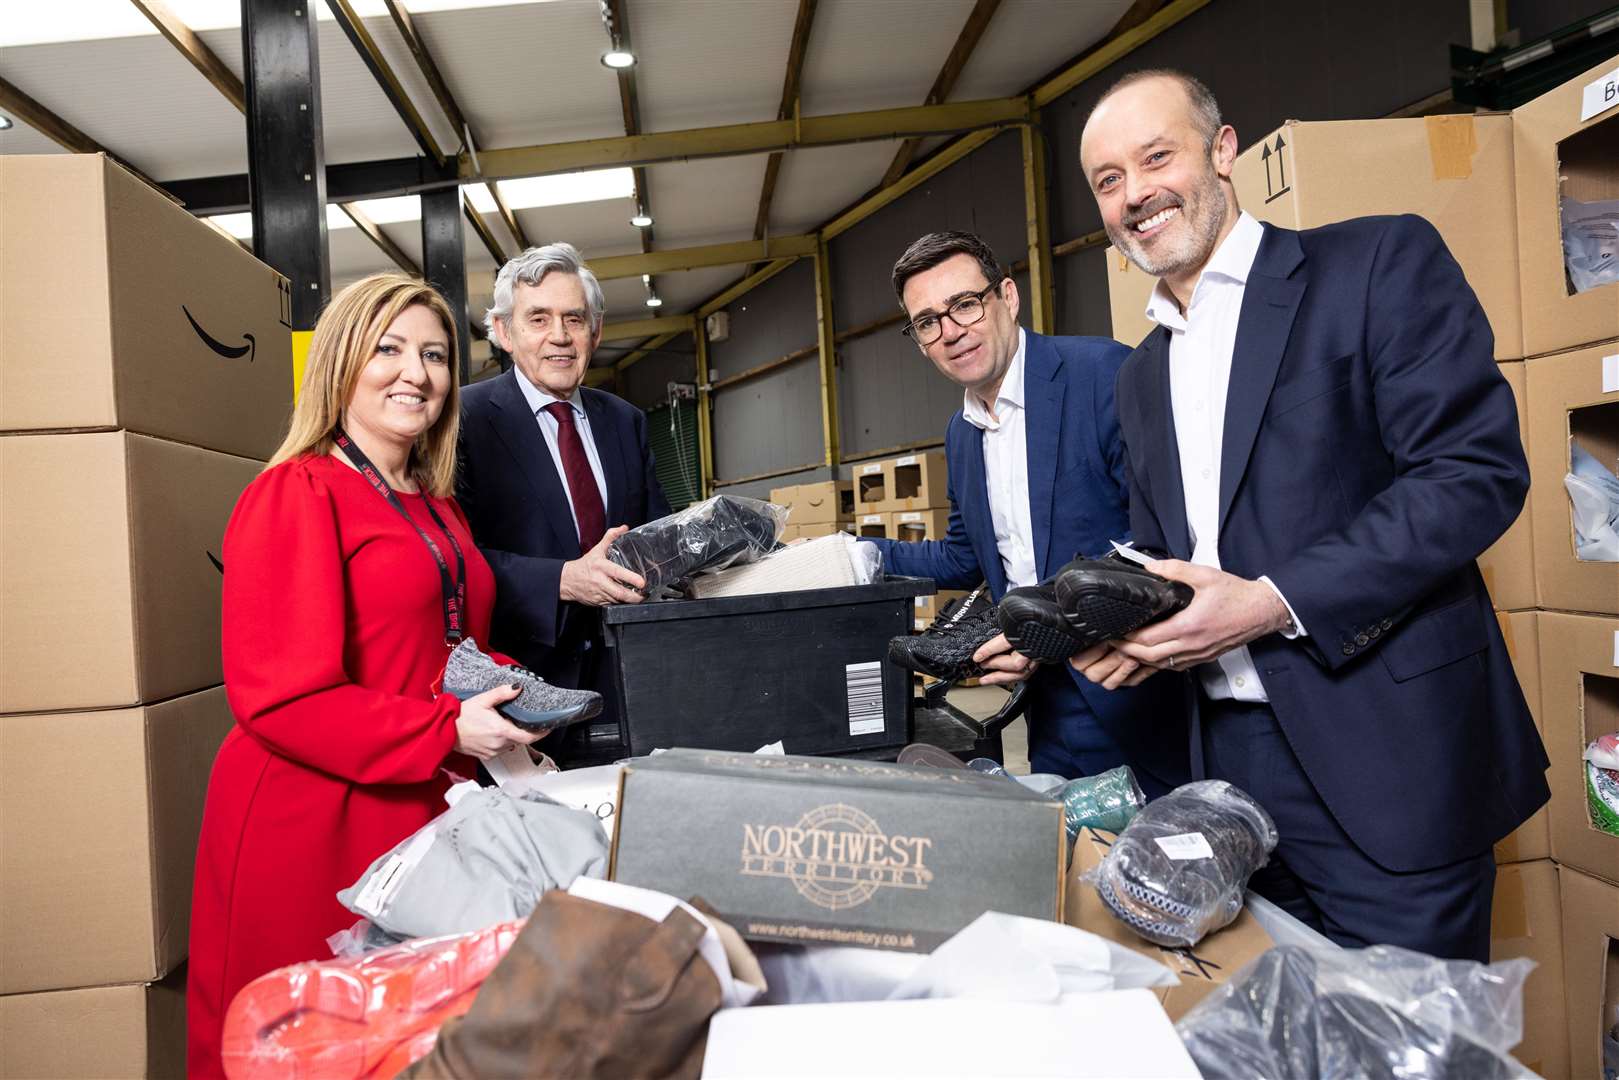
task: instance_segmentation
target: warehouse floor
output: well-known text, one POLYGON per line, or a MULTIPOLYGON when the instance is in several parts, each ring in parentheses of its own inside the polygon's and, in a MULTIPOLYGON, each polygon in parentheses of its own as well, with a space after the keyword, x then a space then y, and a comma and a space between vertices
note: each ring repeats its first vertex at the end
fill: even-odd
MULTIPOLYGON (((993 716, 1005 702, 1006 692, 997 687, 957 687, 948 694, 949 702, 973 717, 981 719, 993 716)), ((1003 732, 1004 766, 1011 772, 1025 775, 1029 772, 1027 725, 1020 719, 1010 724, 1003 732)))

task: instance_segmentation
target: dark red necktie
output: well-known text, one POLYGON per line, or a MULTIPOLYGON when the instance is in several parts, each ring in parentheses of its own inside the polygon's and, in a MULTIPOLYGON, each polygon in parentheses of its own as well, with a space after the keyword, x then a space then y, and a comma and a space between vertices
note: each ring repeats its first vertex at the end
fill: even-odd
POLYGON ((586 552, 595 547, 605 533, 605 512, 600 491, 577 428, 572 406, 564 402, 553 402, 543 407, 558 422, 558 443, 578 531, 581 552, 586 552))

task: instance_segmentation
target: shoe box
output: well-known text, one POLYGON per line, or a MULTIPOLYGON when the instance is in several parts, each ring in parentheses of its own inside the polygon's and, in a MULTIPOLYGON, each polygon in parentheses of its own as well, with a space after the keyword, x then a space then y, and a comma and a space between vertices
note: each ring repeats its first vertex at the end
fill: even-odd
POLYGON ((1061 805, 1014 783, 972 772, 839 759, 677 749, 626 763, 622 772, 609 878, 679 896, 701 896, 745 938, 799 945, 833 944, 927 953, 988 910, 1057 921, 1063 910, 1066 844, 1061 805))
MULTIPOLYGON (((1495 608, 1501 612, 1535 608, 1536 592, 1531 504, 1527 497, 1519 515, 1503 535, 1476 560, 1495 608)), ((1522 360, 1498 363, 1498 369, 1511 387, 1518 416, 1520 437, 1527 457, 1530 448, 1526 365, 1522 360)))
POLYGON ((949 507, 946 458, 942 451, 930 451, 853 466, 854 508, 857 519, 873 513, 901 512, 949 507))
POLYGON ((1525 984, 1523 996, 1523 1040, 1511 1051, 1516 1059, 1544 1080, 1566 1080, 1570 1077, 1563 933, 1558 868, 1549 859, 1497 867, 1493 900, 1491 930, 1491 962, 1524 957, 1536 963, 1525 984))
POLYGON ((1564 865, 1559 868, 1569 1051, 1572 1074, 1578 1078, 1601 1078, 1604 1074, 1604 1040, 1610 1055, 1618 1054, 1619 1024, 1619 885, 1597 879, 1564 865))
POLYGON ((1581 560, 1576 554, 1572 504, 1563 480, 1571 469, 1572 444, 1576 442, 1610 470, 1619 467, 1619 341, 1532 359, 1525 363, 1529 406, 1529 456, 1532 480, 1530 499, 1538 606, 1547 608, 1619 615, 1619 562, 1581 560))
POLYGON ((950 513, 949 507, 925 510, 898 511, 891 514, 891 538, 903 541, 942 540, 946 535, 950 513))
MULTIPOLYGON (((1547 741, 1543 717, 1538 630, 1539 613, 1532 611, 1497 612, 1497 618, 1513 667, 1542 740, 1547 741)), ((1496 843, 1494 851, 1496 863, 1501 865, 1547 859, 1551 856, 1550 807, 1542 807, 1512 833, 1496 843)))
MULTIPOLYGON (((1619 199, 1619 58, 1613 58, 1516 109, 1512 114, 1520 281, 1523 311, 1524 356, 1534 357, 1619 338, 1619 279, 1579 292, 1567 270, 1563 225, 1570 212, 1579 212, 1578 204, 1619 199)), ((1609 244, 1613 227, 1610 213, 1606 229, 1609 244)))
POLYGON ((894 514, 884 512, 874 512, 859 515, 855 520, 855 536, 865 538, 890 538, 893 530, 892 521, 894 514))
POLYGON ((1110 912, 1085 876, 1098 866, 1117 835, 1094 827, 1081 830, 1074 844, 1065 895, 1062 921, 1142 954, 1169 967, 1180 979, 1178 986, 1153 988, 1171 1019, 1176 1021, 1218 986, 1274 945, 1273 938, 1245 907, 1231 924, 1210 934, 1191 949, 1167 948, 1143 939, 1110 912))
POLYGON ((221 546, 224 530, 239 494, 263 467, 258 461, 124 431, 0 436, 0 488, 5 491, 6 508, 0 526, 0 713, 120 706, 160 700, 221 682, 220 649, 221 546))
MULTIPOLYGON (((1518 227, 1513 198, 1513 119, 1505 115, 1458 115, 1421 118, 1317 122, 1291 121, 1264 136, 1239 156, 1232 175, 1240 206, 1257 220, 1300 231, 1359 216, 1410 213, 1424 217, 1436 227, 1478 296, 1495 333, 1497 360, 1523 358, 1518 276, 1514 268, 1518 227)), ((1115 338, 1134 346, 1154 327, 1143 312, 1156 281, 1110 247, 1105 258, 1115 338)))
POLYGON ((779 540, 784 543, 797 539, 812 539, 832 535, 837 532, 855 533, 856 528, 854 520, 825 522, 802 525, 788 524, 784 528, 779 540))
POLYGON ((788 526, 833 524, 851 521, 854 516, 853 485, 851 481, 824 481, 814 483, 771 489, 769 502, 789 508, 788 526))
POLYGON ((1619 619, 1542 611, 1537 615, 1542 717, 1546 746, 1552 764, 1547 775, 1551 789, 1550 826, 1552 857, 1560 864, 1619 885, 1619 837, 1596 829, 1589 811, 1583 751, 1596 736, 1619 731, 1619 619))
POLYGON ((0 168, 0 310, 9 313, 0 328, 0 431, 123 428, 249 458, 267 459, 282 440, 294 397, 288 280, 103 155, 4 156, 0 168))
POLYGON ((186 956, 194 861, 209 773, 216 751, 233 722, 223 687, 128 709, 0 715, 0 759, 13 765, 0 789, 0 901, 6 916, 0 923, 0 995, 97 985, 150 982, 172 972, 186 956))
POLYGON ((953 590, 941 590, 933 594, 916 597, 915 602, 915 630, 920 631, 926 630, 933 622, 942 610, 951 603, 968 595, 967 591, 953 590))
POLYGON ((186 1074, 185 974, 184 968, 160 982, 126 984, 0 996, 0 1080, 76 1080, 86 1077, 116 1077, 122 1080, 171 1080, 186 1074))

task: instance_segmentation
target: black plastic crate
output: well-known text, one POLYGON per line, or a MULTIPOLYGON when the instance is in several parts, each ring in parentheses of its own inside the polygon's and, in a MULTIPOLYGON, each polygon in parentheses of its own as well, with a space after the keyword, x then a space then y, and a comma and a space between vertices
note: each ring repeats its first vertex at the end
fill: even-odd
POLYGON ((749 751, 780 739, 789 754, 816 755, 851 753, 906 745, 912 734, 911 675, 887 660, 887 641, 912 629, 914 597, 935 592, 930 580, 892 577, 869 585, 765 595, 619 605, 602 609, 606 643, 619 694, 622 753, 638 755, 672 746, 749 751))

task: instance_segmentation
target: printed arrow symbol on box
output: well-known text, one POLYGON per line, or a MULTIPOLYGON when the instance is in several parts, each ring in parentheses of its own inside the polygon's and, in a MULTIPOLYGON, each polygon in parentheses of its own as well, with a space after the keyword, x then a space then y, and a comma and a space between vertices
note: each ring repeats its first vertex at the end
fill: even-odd
POLYGON ((1263 145, 1261 156, 1265 163, 1267 178, 1267 204, 1290 191, 1285 174, 1285 159, 1281 153, 1287 144, 1279 132, 1274 148, 1267 143, 1263 145), (1274 150, 1279 176, 1279 189, 1273 189, 1270 167, 1270 160, 1274 150))
POLYGON ((186 307, 182 304, 182 310, 195 333, 216 354, 227 359, 237 359, 247 355, 249 363, 253 362, 256 343, 252 333, 244 333, 242 336, 246 344, 240 347, 228 346, 215 339, 202 328, 186 307))

